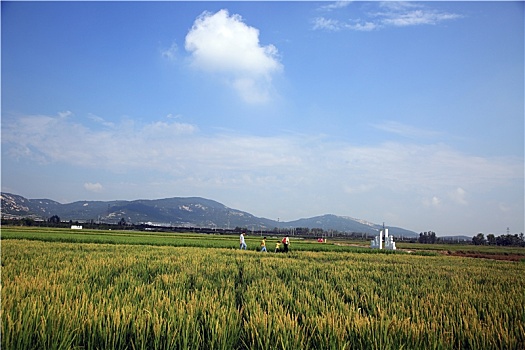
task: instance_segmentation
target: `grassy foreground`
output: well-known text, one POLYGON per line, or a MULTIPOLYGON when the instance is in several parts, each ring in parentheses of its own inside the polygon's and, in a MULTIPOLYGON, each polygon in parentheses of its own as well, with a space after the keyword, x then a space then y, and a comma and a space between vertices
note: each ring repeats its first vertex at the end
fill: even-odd
POLYGON ((228 248, 181 247, 114 243, 73 243, 21 240, 12 238, 2 240, 2 332, 1 349, 479 349, 525 349, 525 263, 440 256, 422 256, 406 254, 357 254, 351 251, 321 252, 295 250, 289 255, 244 251, 228 248))

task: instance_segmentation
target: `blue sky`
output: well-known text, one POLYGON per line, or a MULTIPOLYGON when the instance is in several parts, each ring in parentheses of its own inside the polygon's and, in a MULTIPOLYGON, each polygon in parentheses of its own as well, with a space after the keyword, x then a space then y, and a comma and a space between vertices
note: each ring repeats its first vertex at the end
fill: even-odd
POLYGON ((259 216, 285 221, 331 213, 419 231, 435 231, 438 236, 461 234, 524 232, 524 2, 49 2, 2 2, 2 190, 33 198, 49 198, 65 203, 79 200, 148 199, 198 195, 259 216))

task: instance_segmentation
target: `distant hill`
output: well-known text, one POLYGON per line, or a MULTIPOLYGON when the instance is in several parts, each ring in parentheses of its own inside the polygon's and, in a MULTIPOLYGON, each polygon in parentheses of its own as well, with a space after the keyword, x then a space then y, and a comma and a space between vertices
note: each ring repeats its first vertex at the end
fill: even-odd
MULTIPOLYGON (((342 232, 353 232, 371 234, 376 234, 382 226, 362 220, 328 214, 311 218, 306 218, 288 222, 282 222, 254 216, 246 212, 230 208, 218 202, 198 197, 180 197, 150 200, 118 201, 80 201, 64 204, 48 199, 28 199, 18 195, 2 192, 1 198, 2 217, 31 217, 45 220, 54 215, 58 215, 63 221, 72 221, 86 222, 90 221, 116 223, 122 218, 131 223, 149 223, 163 225, 195 227, 226 228, 244 227, 256 230, 263 229, 304 227, 311 228, 320 228, 326 231, 335 230, 342 232)), ((419 236, 415 232, 395 227, 388 227, 391 234, 395 236, 414 237, 419 236)))
MULTIPOLYGON (((342 216, 338 216, 330 214, 292 221, 285 223, 284 227, 299 227, 320 228, 324 230, 330 230, 330 229, 347 232, 354 232, 372 234, 378 233, 382 226, 382 225, 375 224, 362 220, 342 216)), ((412 237, 417 237, 420 235, 412 231, 396 227, 386 226, 389 230, 389 233, 395 236, 412 237)))
POLYGON ((29 199, 9 193, 1 193, 2 216, 30 216, 36 218, 46 219, 56 214, 63 220, 70 220, 84 222, 91 220, 116 223, 123 217, 127 222, 140 223, 148 223, 178 226, 225 227, 246 227, 250 226, 270 228, 277 227, 277 222, 268 219, 258 218, 248 213, 229 208, 215 201, 197 197, 183 198, 171 198, 152 200, 114 201, 80 201, 64 204, 48 199, 29 199))

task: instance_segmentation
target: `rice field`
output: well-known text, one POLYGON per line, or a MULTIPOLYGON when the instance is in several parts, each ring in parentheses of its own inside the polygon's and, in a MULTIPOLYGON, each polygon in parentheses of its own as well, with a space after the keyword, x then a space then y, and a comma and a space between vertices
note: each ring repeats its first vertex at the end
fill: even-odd
POLYGON ((294 250, 289 254, 264 253, 227 248, 186 247, 128 244, 52 242, 32 240, 2 239, 1 327, 1 349, 525 349, 525 263, 433 255, 393 254, 294 250))

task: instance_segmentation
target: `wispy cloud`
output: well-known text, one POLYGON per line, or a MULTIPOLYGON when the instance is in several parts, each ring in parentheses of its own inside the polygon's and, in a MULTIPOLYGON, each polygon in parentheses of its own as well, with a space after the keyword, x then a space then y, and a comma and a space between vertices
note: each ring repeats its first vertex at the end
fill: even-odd
POLYGON ((316 17, 313 21, 313 28, 314 30, 323 29, 331 31, 338 31, 345 27, 344 26, 341 22, 335 19, 328 18, 322 17, 316 17))
POLYGON ((422 202, 424 206, 438 208, 441 206, 442 202, 442 200, 437 196, 432 196, 432 198, 424 198, 422 202))
POLYGON ((338 31, 342 29, 343 27, 342 23, 339 20, 330 18, 321 17, 317 17, 313 19, 313 28, 314 30, 318 30, 322 29, 330 31, 338 31))
POLYGON ((323 5, 318 8, 318 10, 325 11, 330 11, 335 10, 346 7, 352 3, 354 1, 346 1, 342 0, 344 1, 339 1, 331 2, 327 4, 323 5))
MULTIPOLYGON (((493 188, 518 179, 523 179, 523 159, 499 157, 492 158, 467 155, 442 144, 427 144, 388 142, 371 147, 335 142, 317 135, 282 135, 267 137, 223 133, 211 135, 203 135, 197 126, 168 119, 141 124, 126 119, 99 130, 80 124, 81 119, 62 115, 53 116, 29 115, 15 118, 4 118, 2 126, 3 153, 10 157, 30 159, 42 163, 63 163, 84 168, 104 169, 114 172, 142 169, 155 170, 170 176, 185 177, 195 177, 198 173, 200 180, 237 185, 247 180, 262 179, 277 182, 284 188, 288 186, 295 187, 299 178, 306 183, 331 182, 331 186, 337 186, 348 193, 365 192, 379 185, 400 191, 416 188, 420 189, 452 191, 459 204, 466 198, 463 192, 472 187, 493 188)), ((421 131, 403 126, 396 126, 402 132, 412 134, 421 131)))
POLYGON ((318 17, 313 20, 313 29, 318 30, 339 31, 343 30, 366 31, 370 31, 374 30, 378 28, 378 24, 368 21, 352 20, 347 22, 343 22, 336 19, 323 17, 318 17))
POLYGON ((99 193, 103 191, 103 187, 99 182, 95 183, 88 182, 84 184, 84 188, 88 191, 90 192, 99 193))
POLYGON ((420 128, 405 124, 395 121, 384 121, 386 122, 371 124, 372 127, 386 132, 399 135, 405 137, 415 139, 413 138, 422 139, 435 138, 442 135, 442 133, 438 131, 431 130, 420 128))
POLYGON ((523 160, 516 158, 489 158, 465 155, 443 144, 437 144, 425 145, 410 143, 387 142, 373 147, 346 146, 337 151, 333 150, 330 159, 340 159, 336 169, 342 173, 352 174, 352 178, 359 178, 361 185, 381 184, 389 188, 402 191, 412 188, 433 190, 451 188, 465 188, 483 186, 492 188, 523 177, 523 160))
MULTIPOLYGON (((500 205, 510 192, 523 191, 524 169, 523 159, 516 157, 484 157, 466 154, 441 143, 417 143, 418 138, 407 142, 385 142, 373 145, 360 145, 334 140, 327 136, 313 135, 282 134, 271 136, 259 136, 222 130, 213 134, 204 134, 197 125, 182 122, 180 118, 166 118, 141 124, 125 118, 113 123, 103 122, 92 124, 91 118, 81 118, 69 112, 56 115, 32 115, 2 116, 2 157, 3 161, 68 166, 77 177, 79 172, 99 176, 96 182, 82 182, 86 191, 107 196, 131 193, 133 198, 162 196, 168 193, 180 195, 201 195, 219 200, 223 198, 238 198, 227 204, 245 208, 260 206, 260 215, 267 215, 268 205, 278 196, 282 202, 308 201, 308 213, 304 207, 289 205, 272 211, 293 218, 324 212, 349 212, 367 219, 371 213, 387 212, 410 217, 415 221, 436 220, 433 214, 462 221, 462 211, 473 212, 480 209, 476 205, 490 194, 494 199, 495 205, 483 204, 488 223, 494 212, 515 215, 522 206, 513 202, 512 211, 503 212, 500 205), (413 217, 418 205, 429 217, 420 219, 413 217), (381 195, 386 190, 389 196, 381 195), (407 207, 398 205, 407 202, 407 207)), ((406 134, 406 127, 393 125, 393 129, 401 129, 406 134)))
MULTIPOLYGON (((461 14, 440 11, 429 7, 429 6, 413 2, 379 2, 374 4, 377 9, 365 13, 365 18, 352 18, 348 20, 340 20, 332 18, 323 17, 318 17, 313 20, 313 29, 318 30, 339 31, 343 30, 366 31, 384 29, 390 27, 400 27, 424 25, 435 25, 440 23, 446 21, 462 18, 461 14)), ((344 8, 335 4, 331 8, 332 10, 344 8)))
POLYGON ((175 61, 177 58, 178 50, 178 46, 174 41, 171 46, 168 48, 163 49, 161 52, 162 57, 163 57, 170 61, 175 61))
POLYGON ((88 118, 97 124, 107 127, 113 127, 115 126, 113 122, 109 122, 98 116, 90 113, 89 115, 88 113, 88 118))
MULTIPOLYGON (((90 128, 82 123, 81 118, 72 118, 72 113, 61 113, 57 116, 34 115, 20 116, 12 119, 4 118, 2 126, 2 143, 8 147, 7 154, 19 158, 28 158, 41 163, 52 163, 57 162, 70 164, 78 166, 99 167, 107 169, 132 168, 149 163, 154 163, 159 159, 171 154, 172 150, 169 146, 170 140, 175 139, 179 140, 195 132, 197 127, 189 124, 167 121, 158 121, 143 125, 139 125, 130 119, 124 119, 117 123, 104 122, 101 118, 96 119, 105 127, 100 130, 96 128, 90 128)), ((93 119, 92 114, 87 119, 93 119)))
POLYGON ((429 8, 420 4, 412 2, 381 2, 380 6, 384 11, 371 14, 370 15, 377 18, 382 25, 387 26, 399 26, 397 27, 420 25, 434 25, 443 21, 457 19, 462 17, 461 15, 453 13, 443 12, 429 8))
POLYGON ((466 205, 468 204, 467 199, 467 193, 463 188, 459 187, 458 188, 454 190, 449 192, 449 197, 455 202, 462 205, 466 205))
POLYGON ((185 48, 191 55, 192 66, 203 71, 219 74, 226 79, 228 83, 247 103, 263 103, 268 101, 271 95, 273 75, 282 70, 282 65, 279 61, 277 48, 273 45, 261 46, 259 42, 259 30, 244 23, 242 17, 236 14, 231 15, 224 9, 214 13, 205 12, 198 17, 186 37, 185 48))

